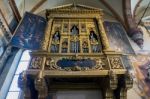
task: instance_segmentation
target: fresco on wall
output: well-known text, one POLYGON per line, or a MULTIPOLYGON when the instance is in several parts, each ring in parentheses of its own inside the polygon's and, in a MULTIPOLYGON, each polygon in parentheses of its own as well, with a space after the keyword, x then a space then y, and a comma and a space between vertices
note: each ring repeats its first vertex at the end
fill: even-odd
POLYGON ((133 84, 136 84, 138 88, 139 91, 135 90, 142 98, 143 99, 147 99, 147 98, 149 99, 150 97, 150 54, 142 54, 144 55, 140 54, 139 56, 139 54, 135 56, 130 56, 129 58, 132 63, 133 68, 132 69, 131 71, 134 71, 131 73, 135 83, 133 84))
POLYGON ((120 51, 118 52, 123 52, 127 54, 134 54, 134 50, 132 48, 128 39, 125 31, 123 27, 120 23, 116 22, 111 22, 105 21, 104 24, 108 38, 110 43, 110 47, 115 50, 120 51))
POLYGON ((45 30, 46 24, 46 19, 42 18, 44 17, 39 16, 26 12, 20 24, 17 29, 16 28, 15 34, 12 39, 11 42, 12 45, 17 47, 31 50, 37 50, 41 48, 40 42, 41 42, 44 36, 44 34, 43 36, 45 30))

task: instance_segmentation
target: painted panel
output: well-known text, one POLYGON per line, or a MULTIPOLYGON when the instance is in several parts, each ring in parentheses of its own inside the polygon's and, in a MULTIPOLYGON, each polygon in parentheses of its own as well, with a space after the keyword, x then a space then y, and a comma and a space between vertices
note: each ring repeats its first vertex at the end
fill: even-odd
POLYGON ((44 36, 44 33, 46 25, 46 19, 42 18, 44 17, 39 16, 26 12, 20 24, 17 29, 16 28, 15 34, 12 39, 11 42, 12 45, 17 47, 31 50, 38 50, 42 47, 41 46, 40 44, 44 36))
POLYGON ((110 47, 114 50, 128 54, 133 54, 134 52, 134 50, 132 48, 128 39, 125 31, 123 27, 120 23, 116 22, 111 22, 105 21, 104 24, 108 38, 109 39, 110 47))

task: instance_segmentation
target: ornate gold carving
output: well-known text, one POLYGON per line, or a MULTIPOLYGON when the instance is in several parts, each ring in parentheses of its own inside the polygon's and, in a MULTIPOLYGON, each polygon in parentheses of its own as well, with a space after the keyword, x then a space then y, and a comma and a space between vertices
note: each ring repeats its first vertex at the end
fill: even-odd
POLYGON ((112 69, 111 71, 110 69, 109 74, 109 78, 110 82, 109 80, 110 88, 113 90, 117 88, 118 81, 117 76, 112 69))
MULTIPOLYGON (((47 58, 45 65, 46 65, 47 69, 51 70, 55 70, 70 71, 80 71, 95 70, 101 70, 108 69, 107 67, 106 69, 107 60, 103 58, 95 58, 97 59, 94 58, 93 60, 96 60, 96 65, 92 67, 82 67, 78 66, 68 67, 60 68, 62 67, 57 66, 57 64, 56 64, 58 60, 61 60, 61 58, 56 58, 58 59, 54 58, 47 58)), ((82 59, 82 57, 71 57, 68 59, 82 59)))
POLYGON ((33 57, 31 61, 30 68, 33 69, 40 69, 42 64, 42 57, 33 57))
POLYGON ((56 69, 60 70, 61 68, 60 67, 56 65, 56 61, 52 58, 48 58, 46 61, 46 66, 48 66, 49 70, 58 70, 56 69))
POLYGON ((112 70, 113 69, 123 69, 123 65, 120 58, 118 57, 113 57, 109 58, 112 70))
POLYGON ((97 18, 98 25, 99 29, 101 32, 100 34, 103 46, 104 50, 109 50, 110 48, 109 42, 104 28, 103 25, 102 21, 100 20, 102 19, 97 18))
POLYGON ((48 43, 51 29, 51 27, 53 19, 50 19, 47 26, 45 31, 44 38, 41 43, 42 50, 46 51, 48 47, 48 43))

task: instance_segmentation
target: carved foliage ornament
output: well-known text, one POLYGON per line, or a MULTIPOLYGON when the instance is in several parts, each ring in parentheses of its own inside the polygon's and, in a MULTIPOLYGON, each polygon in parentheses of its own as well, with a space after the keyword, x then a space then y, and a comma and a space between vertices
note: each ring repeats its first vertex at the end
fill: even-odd
POLYGON ((46 69, 53 70, 57 70, 72 71, 79 71, 94 70, 101 70, 106 69, 106 67, 107 61, 105 59, 101 58, 95 59, 90 61, 94 62, 93 61, 97 64, 93 66, 86 66, 86 67, 81 65, 85 64, 85 60, 83 61, 79 60, 81 61, 76 60, 78 61, 70 59, 66 59, 69 61, 74 61, 69 64, 73 64, 73 66, 58 66, 58 61, 61 61, 61 58, 60 60, 52 58, 47 58, 46 62, 45 66, 46 64, 46 67, 49 67, 46 69), (74 62, 76 63, 73 63, 74 62))
POLYGON ((122 69, 123 67, 123 65, 120 58, 118 57, 110 57, 109 60, 110 60, 111 68, 114 69, 122 69))
POLYGON ((30 68, 35 69, 40 69, 40 68, 42 64, 42 57, 33 57, 31 61, 31 63, 30 68))

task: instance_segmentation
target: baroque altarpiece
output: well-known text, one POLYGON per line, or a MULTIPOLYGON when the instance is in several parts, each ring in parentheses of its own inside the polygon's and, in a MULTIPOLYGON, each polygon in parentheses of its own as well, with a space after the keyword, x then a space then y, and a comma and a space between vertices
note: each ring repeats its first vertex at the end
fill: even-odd
POLYGON ((123 53, 116 52, 112 49, 110 49, 108 40, 103 24, 103 13, 101 9, 99 9, 82 5, 76 5, 70 4, 72 5, 63 6, 56 8, 46 10, 46 16, 48 23, 45 32, 44 38, 41 43, 42 47, 42 52, 41 50, 37 51, 33 51, 30 53, 31 57, 31 60, 27 70, 20 75, 19 80, 19 86, 23 91, 25 99, 49 99, 48 96, 53 93, 59 90, 101 90, 104 99, 127 99, 127 90, 132 87, 133 82, 130 76, 125 68, 124 64, 122 60, 123 53))

